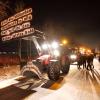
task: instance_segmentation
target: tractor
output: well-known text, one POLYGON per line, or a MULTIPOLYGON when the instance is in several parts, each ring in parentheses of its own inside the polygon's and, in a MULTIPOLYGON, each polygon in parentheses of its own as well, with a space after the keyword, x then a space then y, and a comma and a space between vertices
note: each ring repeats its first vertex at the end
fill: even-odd
MULTIPOLYGON (((34 73, 39 77, 37 78, 41 78, 42 74, 42 73, 46 72, 48 76, 49 79, 54 81, 59 79, 59 78, 61 74, 61 73, 66 74, 68 74, 70 67, 70 63, 69 59, 66 54, 60 53, 59 45, 55 41, 52 43, 48 42, 47 40, 48 40, 46 35, 44 33, 37 30, 34 31, 36 32, 32 35, 27 37, 25 37, 20 40, 25 41, 27 41, 25 46, 24 47, 23 49, 25 50, 25 49, 29 48, 28 53, 29 51, 29 57, 25 58, 25 55, 22 54, 21 57, 21 64, 20 62, 21 68, 21 74, 23 75, 27 75, 24 73, 29 72, 34 73), (28 46, 27 44, 28 42, 29 44, 28 46)), ((24 45, 23 43, 22 47, 24 45)), ((23 51, 22 49, 21 51, 23 51)))

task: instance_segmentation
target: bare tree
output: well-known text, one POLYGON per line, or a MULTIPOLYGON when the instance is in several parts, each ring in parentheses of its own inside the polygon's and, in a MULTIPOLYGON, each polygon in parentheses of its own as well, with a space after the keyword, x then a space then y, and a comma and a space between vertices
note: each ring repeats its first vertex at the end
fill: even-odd
POLYGON ((11 13, 12 11, 12 10, 9 5, 9 0, 1 0, 0 3, 0 21, 1 21, 7 17, 10 11, 11 13))
POLYGON ((4 20, 6 18, 11 14, 19 12, 23 10, 25 5, 23 1, 24 0, 15 0, 16 4, 15 2, 15 8, 13 9, 9 6, 12 6, 9 4, 13 1, 9 0, 0 0, 0 21, 4 20))
POLYGON ((15 10, 16 13, 22 11, 23 10, 25 5, 23 1, 24 0, 19 0, 21 1, 16 1, 16 5, 15 10))

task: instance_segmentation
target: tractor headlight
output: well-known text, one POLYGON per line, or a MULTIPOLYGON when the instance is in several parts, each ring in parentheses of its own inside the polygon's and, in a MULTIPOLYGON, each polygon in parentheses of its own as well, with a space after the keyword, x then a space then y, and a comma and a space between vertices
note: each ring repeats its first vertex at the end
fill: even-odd
POLYGON ((56 56, 60 56, 60 54, 59 50, 54 50, 54 55, 56 56))
POLYGON ((48 48, 47 44, 43 44, 42 47, 44 50, 47 50, 48 48))
POLYGON ((73 54, 69 56, 71 57, 69 58, 73 59, 77 59, 77 55, 73 54))
POLYGON ((53 49, 59 48, 57 47, 59 46, 57 42, 53 42, 51 45, 53 49))

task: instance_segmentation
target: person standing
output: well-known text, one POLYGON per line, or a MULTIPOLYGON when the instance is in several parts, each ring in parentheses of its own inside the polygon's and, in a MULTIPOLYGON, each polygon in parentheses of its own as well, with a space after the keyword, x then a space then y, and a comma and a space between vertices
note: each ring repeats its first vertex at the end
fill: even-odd
POLYGON ((83 54, 79 53, 78 54, 77 66, 78 69, 82 69, 80 67, 82 64, 82 55, 83 54))
POLYGON ((87 70, 90 70, 88 69, 92 70, 94 67, 93 63, 94 55, 93 54, 89 54, 87 57, 87 70))
POLYGON ((83 54, 82 57, 82 61, 83 69, 86 68, 86 62, 87 58, 86 54, 83 54))

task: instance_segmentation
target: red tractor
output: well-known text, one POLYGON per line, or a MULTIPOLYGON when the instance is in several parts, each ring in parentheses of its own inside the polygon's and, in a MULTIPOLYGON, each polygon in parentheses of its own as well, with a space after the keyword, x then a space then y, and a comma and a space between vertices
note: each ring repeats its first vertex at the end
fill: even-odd
MULTIPOLYGON (((35 30, 35 31, 34 35, 27 37, 21 39, 24 41, 28 41, 26 42, 31 44, 31 49, 27 51, 31 51, 31 53, 30 58, 26 60, 24 59, 21 63, 22 68, 21 69, 22 74, 25 75, 26 72, 31 71, 33 73, 37 74, 37 75, 40 79, 42 75, 42 72, 43 74, 45 69, 47 73, 47 74, 49 78, 49 79, 54 80, 58 80, 60 76, 60 74, 61 72, 65 74, 67 74, 69 72, 70 66, 69 58, 64 54, 61 54, 59 50, 59 48, 57 42, 49 43, 46 38, 45 34, 41 32, 35 30)), ((27 50, 27 45, 26 48, 27 50)))

